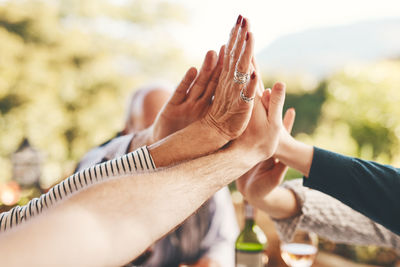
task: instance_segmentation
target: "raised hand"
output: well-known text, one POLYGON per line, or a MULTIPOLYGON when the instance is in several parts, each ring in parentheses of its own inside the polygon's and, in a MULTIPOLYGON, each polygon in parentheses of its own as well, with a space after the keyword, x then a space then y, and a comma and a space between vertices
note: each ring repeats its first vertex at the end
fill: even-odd
POLYGON ((254 108, 251 119, 245 131, 232 145, 232 147, 242 151, 252 151, 252 158, 250 159, 254 165, 273 156, 277 149, 281 139, 285 136, 284 133, 282 121, 282 114, 285 96, 285 85, 282 83, 276 83, 271 90, 264 91, 261 97, 256 96, 255 101, 254 108))
POLYGON ((239 16, 236 23, 231 32, 229 40, 226 46, 221 75, 215 91, 215 95, 213 103, 210 109, 203 120, 206 124, 219 133, 227 142, 240 136, 246 128, 251 116, 254 102, 252 100, 255 94, 257 82, 255 71, 250 76, 251 62, 253 55, 254 38, 252 34, 249 30, 249 24, 248 19, 239 16), (235 75, 243 78, 234 80, 235 75))
POLYGON ((211 105, 213 96, 217 85, 222 68, 223 58, 223 49, 222 47, 218 57, 215 51, 208 51, 206 55, 202 66, 198 75, 197 74, 197 69, 193 67, 189 69, 171 97, 161 110, 152 126, 152 134, 150 143, 153 143, 187 126, 193 122, 198 120, 204 116, 211 105))
MULTIPOLYGON (((277 186, 281 183, 287 171, 287 166, 271 157, 270 159, 261 162, 254 167, 236 181, 237 188, 242 194, 250 203, 259 207, 262 206, 264 198, 277 186)), ((291 132, 295 117, 295 113, 294 109, 289 109, 286 113, 283 120, 284 127, 285 127, 288 134, 291 132)))

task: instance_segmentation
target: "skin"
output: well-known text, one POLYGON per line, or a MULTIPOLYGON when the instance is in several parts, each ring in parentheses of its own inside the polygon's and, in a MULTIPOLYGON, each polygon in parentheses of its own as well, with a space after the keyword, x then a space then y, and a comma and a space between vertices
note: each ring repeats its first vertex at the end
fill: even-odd
MULTIPOLYGON (((145 139, 141 132, 144 130, 144 134, 148 134, 152 129, 156 140, 161 138, 161 137, 175 131, 183 128, 199 118, 204 116, 210 105, 218 80, 222 68, 216 68, 218 56, 214 51, 208 51, 206 55, 198 76, 196 68, 190 68, 172 96, 167 89, 156 87, 138 90, 132 98, 129 110, 129 114, 123 134, 135 133, 143 138, 132 140, 130 151, 142 146, 145 139)), ((205 266, 203 267, 221 266, 211 259, 204 257, 191 266, 205 266)))
MULTIPOLYGON (((39 265, 60 266, 112 266, 121 265, 138 256, 149 246, 184 220, 218 190, 246 172, 257 163, 272 156, 278 146, 282 129, 282 121, 281 117, 285 91, 285 85, 279 83, 273 88, 270 97, 264 94, 249 104, 239 99, 240 87, 233 83, 233 69, 237 62, 229 60, 228 64, 224 65, 222 71, 226 77, 218 80, 214 101, 204 117, 148 148, 157 166, 168 166, 215 151, 230 142, 223 150, 153 173, 117 178, 95 185, 75 194, 46 212, 0 236, 0 256, 4 265, 9 266, 39 265), (220 141, 206 143, 198 142, 203 132, 220 141), (270 101, 267 111, 261 101, 270 101), (173 158, 169 154, 177 154, 173 158)), ((239 56, 238 66, 249 69, 252 55, 252 37, 250 33, 244 49, 239 46, 241 38, 239 33, 236 37, 232 34, 228 46, 244 52, 239 56)), ((258 79, 255 75, 248 85, 247 92, 251 96, 255 95, 258 79)), ((225 48, 225 55, 235 55, 235 53, 225 48)))
MULTIPOLYGON (((237 66, 239 71, 247 73, 250 71, 254 45, 254 39, 252 34, 249 30, 249 23, 241 24, 235 24, 231 32, 227 45, 221 48, 214 72, 210 72, 206 89, 203 93, 193 89, 196 83, 187 89, 188 82, 181 83, 185 89, 177 88, 175 93, 160 114, 153 127, 144 135, 143 140, 156 140, 166 134, 171 134, 161 141, 149 146, 152 154, 159 160, 154 160, 157 166, 167 166, 208 154, 223 146, 243 133, 250 119, 253 110, 254 102, 246 103, 238 97, 243 86, 238 84, 233 81, 234 72, 237 66), (199 101, 205 103, 194 109, 195 115, 192 123, 186 127, 185 133, 178 131, 173 133, 165 131, 160 135, 156 125, 176 125, 170 122, 177 116, 170 116, 169 106, 176 105, 190 105, 199 101), (192 145, 183 147, 178 143, 174 141, 176 138, 181 139, 186 143, 192 143, 192 145), (171 150, 165 152, 159 148, 160 144, 169 146, 171 150), (181 153, 169 153, 177 150, 181 153), (210 102, 214 92, 214 99, 210 102), (190 94, 184 94, 187 90, 190 94), (198 137, 193 140, 193 136, 198 137)), ((255 72, 247 85, 247 97, 254 97, 256 93, 256 86, 260 82, 255 72)), ((190 69, 185 76, 184 82, 190 74, 190 69)), ((166 127, 159 127, 166 130, 166 127)))
MULTIPOLYGON (((5 234, 0 237, 0 253, 6 266, 32 265, 32 263, 47 263, 51 266, 110 266, 121 265, 140 254, 147 247, 176 226, 186 218, 219 189, 236 179, 257 163, 271 156, 269 146, 279 139, 278 135, 272 140, 261 137, 271 136, 280 129, 273 128, 283 123, 274 121, 277 117, 272 115, 282 111, 284 98, 284 86, 274 86, 270 99, 270 109, 268 114, 258 97, 254 103, 254 111, 246 131, 226 148, 215 153, 158 172, 114 179, 91 187, 73 196, 47 212, 5 234), (153 224, 148 222, 159 222, 153 224)), ((160 145, 158 149, 171 151, 168 145, 160 145)), ((178 138, 176 142, 186 145, 183 140, 178 138)), ((160 160, 152 154, 155 161, 160 160)))
POLYGON ((173 94, 159 112, 151 126, 137 133, 130 146, 130 152, 138 147, 152 144, 202 118, 208 110, 211 104, 211 99, 215 90, 217 81, 218 81, 222 65, 221 65, 223 54, 216 55, 215 51, 208 51, 206 55, 202 66, 197 76, 197 69, 193 67, 188 70, 173 94), (194 98, 195 94, 190 92, 196 92, 196 95, 200 94, 199 97, 194 98), (218 57, 218 63, 216 59, 218 57))
MULTIPOLYGON (((287 171, 288 167, 277 159, 272 158, 259 163, 236 181, 237 188, 246 198, 247 201, 254 206, 268 213, 272 218, 279 219, 284 219, 289 218, 298 214, 301 208, 293 192, 292 191, 278 186, 283 180, 287 171)), ((294 109, 289 109, 286 113, 283 122, 286 129, 290 134, 294 121, 295 115, 294 109)))
MULTIPOLYGON (((290 134, 294 121, 295 113, 294 109, 289 109, 285 115, 284 124, 287 130, 282 133, 279 145, 275 153, 274 158, 260 163, 255 166, 248 172, 235 182, 238 189, 252 205, 268 213, 272 218, 279 219, 286 219, 294 216, 300 213, 301 207, 292 191, 278 186, 282 181, 286 173, 289 166, 301 172, 306 177, 308 176, 311 166, 313 155, 313 147, 300 142, 291 137, 290 134)), ((265 108, 268 109, 269 101, 263 101, 265 108)), ((269 99, 269 93, 267 90, 265 100, 269 99)))

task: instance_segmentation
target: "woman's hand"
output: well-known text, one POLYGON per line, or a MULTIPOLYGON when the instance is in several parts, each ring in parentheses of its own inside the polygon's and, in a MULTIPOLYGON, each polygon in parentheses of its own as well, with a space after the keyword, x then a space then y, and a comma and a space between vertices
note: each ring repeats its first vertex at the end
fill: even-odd
MULTIPOLYGON (((281 183, 287 171, 287 166, 271 157, 270 159, 261 162, 254 167, 236 181, 237 188, 242 194, 250 203, 258 207, 263 206, 263 202, 266 196, 276 187, 281 183)), ((284 117, 283 123, 286 130, 289 135, 294 123, 295 117, 295 113, 294 109, 288 109, 284 117)))
POLYGON ((254 101, 245 102, 241 97, 241 89, 245 97, 252 99, 255 95, 257 81, 255 71, 250 76, 251 62, 253 55, 254 37, 249 31, 249 24, 247 19, 239 16, 236 23, 231 32, 229 40, 226 46, 221 75, 215 91, 215 96, 212 105, 210 109, 202 121, 218 132, 227 142, 240 136, 245 130, 250 119, 253 108, 254 101), (246 74, 250 80, 246 83, 239 83, 233 79, 236 71, 242 74, 246 74))
POLYGON ((251 160, 251 164, 257 165, 256 164, 273 156, 283 135, 282 114, 285 96, 285 85, 282 83, 276 83, 271 90, 265 90, 260 98, 257 94, 255 100, 253 113, 251 119, 244 133, 236 140, 232 143, 232 149, 236 149, 239 151, 251 151, 252 157, 247 160, 251 160))
POLYGON ((206 55, 198 76, 196 68, 193 67, 189 69, 171 97, 161 110, 151 128, 151 135, 148 144, 154 143, 175 132, 204 117, 206 113, 211 105, 215 90, 221 73, 224 53, 222 47, 218 57, 215 51, 208 51, 206 55))

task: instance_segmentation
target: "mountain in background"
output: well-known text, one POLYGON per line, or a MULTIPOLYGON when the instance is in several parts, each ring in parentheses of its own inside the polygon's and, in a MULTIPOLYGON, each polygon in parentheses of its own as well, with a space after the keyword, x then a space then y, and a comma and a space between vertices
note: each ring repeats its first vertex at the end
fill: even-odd
POLYGON ((400 58, 400 19, 394 19, 380 20, 361 22, 348 25, 315 29, 309 30, 302 32, 281 37, 259 52, 257 56, 261 70, 272 74, 295 74, 308 73, 321 78, 351 63, 363 63, 388 58, 400 58))

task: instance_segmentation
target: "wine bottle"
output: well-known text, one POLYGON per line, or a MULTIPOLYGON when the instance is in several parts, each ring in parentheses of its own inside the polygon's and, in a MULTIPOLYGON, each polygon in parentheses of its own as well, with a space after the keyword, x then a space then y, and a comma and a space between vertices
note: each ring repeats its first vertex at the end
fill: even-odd
POLYGON ((235 257, 236 267, 264 267, 268 262, 268 258, 265 252, 267 245, 267 237, 261 229, 255 222, 255 211, 253 207, 245 201, 245 223, 244 228, 239 235, 236 241, 235 246, 235 257))

